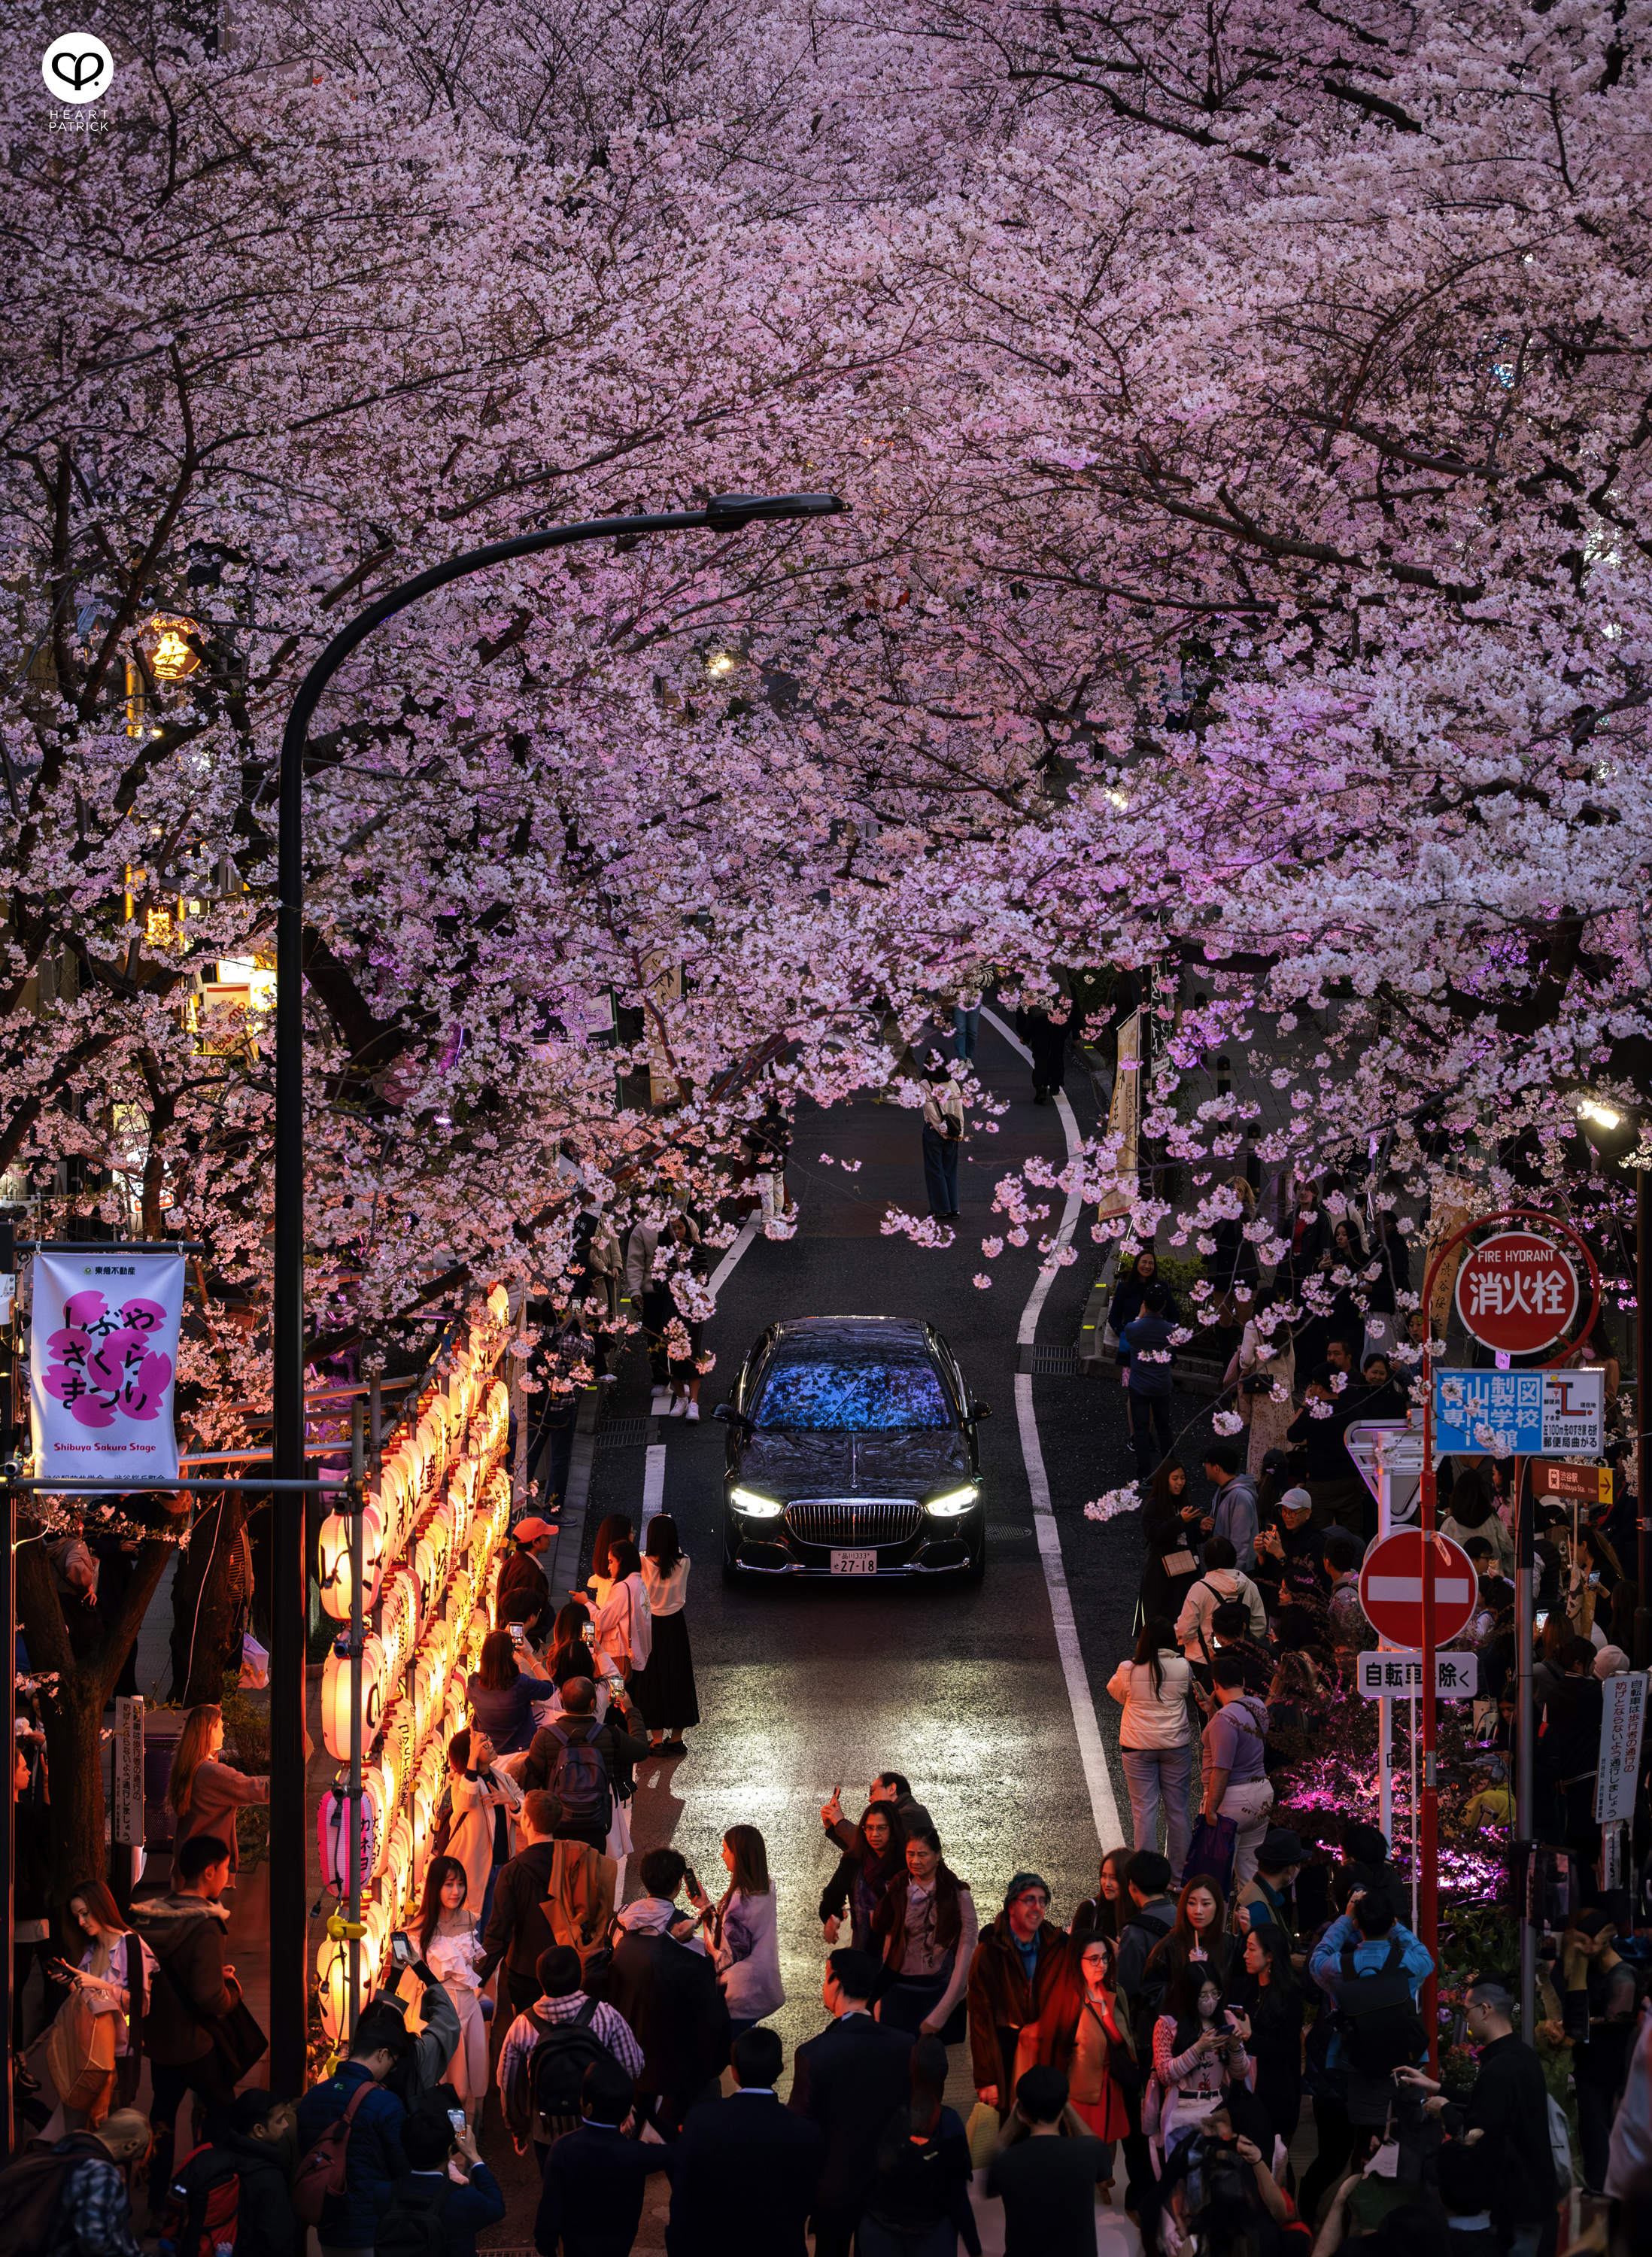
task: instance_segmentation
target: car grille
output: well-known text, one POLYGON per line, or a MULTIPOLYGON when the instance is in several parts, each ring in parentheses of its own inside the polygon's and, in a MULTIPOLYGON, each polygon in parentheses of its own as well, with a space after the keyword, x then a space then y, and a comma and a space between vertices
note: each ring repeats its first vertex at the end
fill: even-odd
POLYGON ((910 1500, 865 1499, 799 1500, 787 1506, 785 1520, 791 1535, 811 1545, 877 1547, 910 1542, 919 1532, 922 1517, 921 1505, 910 1500))

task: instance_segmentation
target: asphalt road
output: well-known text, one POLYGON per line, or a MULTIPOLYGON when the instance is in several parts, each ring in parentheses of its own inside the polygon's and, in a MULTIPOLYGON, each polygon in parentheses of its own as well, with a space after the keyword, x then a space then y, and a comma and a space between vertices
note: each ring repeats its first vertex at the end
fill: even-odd
MULTIPOLYGON (((1012 1103, 993 1133, 971 1133, 960 1167, 962 1218, 951 1248, 928 1251, 879 1230, 887 1206, 924 1212, 919 1125, 914 1114, 871 1102, 800 1114, 790 1173, 801 1218, 791 1241, 754 1239, 724 1285, 705 1341, 718 1360, 702 1390, 706 1410, 725 1395, 742 1355, 769 1321, 789 1315, 854 1312, 927 1316, 945 1334, 990 1417, 980 1428, 989 1525, 988 1573, 979 1589, 862 1583, 724 1588, 719 1574, 723 1427, 663 1419, 664 1498, 694 1563, 686 1608, 703 1720, 683 1758, 646 1767, 631 1811, 637 1850, 673 1843, 717 1895, 723 1829, 739 1820, 761 1829, 776 1881, 787 2004, 773 2020, 787 2047, 786 2091, 794 2047, 823 2026, 819 1896, 835 1864, 817 1812, 835 1785, 851 1815, 878 1770, 901 1770, 935 1819, 949 1864, 971 1885, 983 1927, 996 1914, 1011 1874, 1028 1866, 1046 1877, 1059 1922, 1094 1887, 1100 1850, 1126 1835, 1098 1842, 1035 1526, 1014 1397, 1018 1322, 1038 1276, 1036 1244, 984 1260, 979 1241, 1004 1228, 992 1210, 994 1183, 1007 1165, 1036 1154, 1060 1163, 1067 1150, 1059 1113, 1034 1106, 1027 1065, 984 1019, 977 1064, 986 1086, 1012 1103)), ((1116 1755, 1118 1711, 1104 1687, 1130 1638, 1141 1552, 1136 1522, 1088 1523, 1082 1505, 1132 1474, 1121 1390, 1108 1383, 1056 1376, 1032 1380, 1037 1427, 1083 1661, 1119 1812, 1128 1813, 1116 1755)), ((643 1516, 646 1447, 600 1447, 595 1460, 585 1542, 611 1510, 643 1516)), ((1039 1342, 1072 1345, 1097 1256, 1082 1220, 1074 1264, 1057 1271, 1041 1314, 1039 1342)), ((483 2243, 500 2249, 531 2244, 533 2185, 506 2155, 512 2214, 483 2243)), ((635 1352, 621 1366, 611 1422, 648 1412, 647 1373, 635 1352)), ((663 2246, 664 2181, 646 2210, 639 2251, 663 2246)), ((966 2046, 954 2048, 950 2096, 966 2112, 972 2097, 966 2046)), ((1068 1086, 1083 1121, 1084 1100, 1077 1070, 1068 1086)))

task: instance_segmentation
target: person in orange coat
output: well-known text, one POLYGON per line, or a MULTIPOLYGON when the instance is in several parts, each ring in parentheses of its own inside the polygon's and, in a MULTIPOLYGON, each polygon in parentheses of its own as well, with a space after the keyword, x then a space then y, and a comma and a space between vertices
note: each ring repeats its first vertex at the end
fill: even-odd
POLYGON ((1035 2064, 1058 2068, 1068 2078, 1071 2108, 1105 2149, 1104 2190, 1111 2189, 1113 2147, 1129 2129, 1126 2093, 1138 2079, 1128 2008, 1116 1992, 1116 1944, 1111 1937, 1093 1933, 1075 1938, 1062 1963, 1060 1978, 1049 1992, 1036 2020, 1022 2029, 1015 2062, 1016 2080, 1035 2064))

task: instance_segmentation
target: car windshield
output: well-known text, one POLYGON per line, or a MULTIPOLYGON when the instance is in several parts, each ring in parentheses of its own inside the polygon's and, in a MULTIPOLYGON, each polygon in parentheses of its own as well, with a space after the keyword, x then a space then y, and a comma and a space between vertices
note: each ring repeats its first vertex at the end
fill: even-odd
POLYGON ((787 1357, 782 1349, 764 1385, 756 1414, 759 1426, 805 1431, 947 1429, 954 1423, 946 1397, 934 1366, 920 1356, 846 1346, 839 1354, 787 1357))

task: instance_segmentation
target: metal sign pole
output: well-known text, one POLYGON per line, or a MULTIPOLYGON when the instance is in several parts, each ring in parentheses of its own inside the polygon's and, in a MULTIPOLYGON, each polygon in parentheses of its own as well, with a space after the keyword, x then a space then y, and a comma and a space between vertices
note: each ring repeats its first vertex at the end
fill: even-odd
POLYGON ((350 1681, 350 1751, 348 1798, 349 1842, 349 1916, 351 1931, 349 1942, 349 2031, 353 2039, 361 2010, 361 1950, 360 1937, 362 1878, 360 1856, 363 1792, 362 1768, 363 1745, 362 1683, 364 1639, 363 1601, 364 1432, 362 1404, 358 1398, 352 1405, 350 1528, 349 1550, 352 1586, 349 1641, 350 1681))
POLYGON ((1514 1868, 1524 1882, 1516 1908, 1520 1924, 1520 1983, 1522 2034, 1528 2045, 1536 2045, 1536 1954, 1533 1913, 1536 1877, 1533 1671, 1534 1667, 1535 1496, 1528 1460, 1526 1471, 1515 1486, 1516 1596, 1515 1821, 1512 1847, 1518 1851, 1514 1868))

